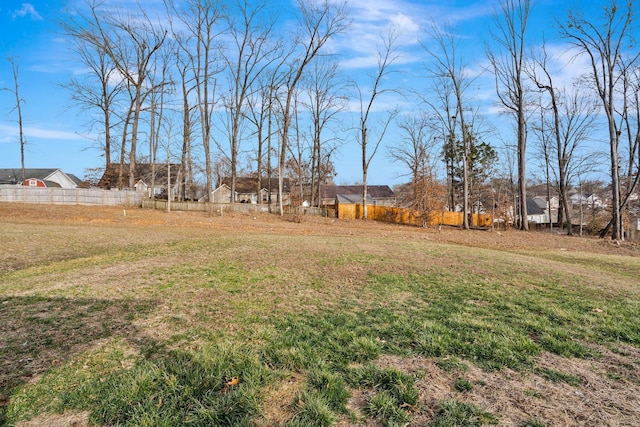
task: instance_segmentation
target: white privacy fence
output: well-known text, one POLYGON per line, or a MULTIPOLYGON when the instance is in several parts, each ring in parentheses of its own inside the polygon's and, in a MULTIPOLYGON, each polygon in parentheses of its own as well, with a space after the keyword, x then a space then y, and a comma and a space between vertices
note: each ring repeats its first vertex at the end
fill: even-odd
MULTIPOLYGON (((184 211, 210 211, 222 214, 226 212, 246 212, 253 213, 264 212, 279 213, 279 206, 273 204, 270 210, 268 205, 260 204, 246 204, 242 203, 228 204, 213 204, 194 202, 176 202, 172 201, 169 208, 166 200, 149 200, 144 191, 126 191, 90 189, 37 188, 11 185, 0 185, 0 202, 6 202, 40 204, 79 205, 101 205, 105 206, 114 205, 139 206, 150 209, 184 211)), ((336 217, 335 209, 284 205, 284 214, 329 216, 336 217)))
POLYGON ((52 188, 32 188, 21 186, 0 186, 0 202, 12 202, 42 204, 90 205, 140 205, 145 196, 145 192, 127 191, 115 191, 95 189, 74 189, 52 188))
MULTIPOLYGON (((280 211, 279 205, 274 204, 270 207, 266 204, 236 203, 235 204, 225 203, 215 203, 211 205, 205 202, 199 202, 185 201, 183 202, 173 201, 168 205, 167 200, 158 200, 144 199, 141 203, 142 208, 161 210, 184 211, 195 211, 212 212, 218 214, 233 212, 262 213, 274 213, 278 214, 280 211)), ((284 205, 283 210, 285 214, 294 215, 335 216, 335 209, 331 208, 305 207, 298 206, 284 205)))

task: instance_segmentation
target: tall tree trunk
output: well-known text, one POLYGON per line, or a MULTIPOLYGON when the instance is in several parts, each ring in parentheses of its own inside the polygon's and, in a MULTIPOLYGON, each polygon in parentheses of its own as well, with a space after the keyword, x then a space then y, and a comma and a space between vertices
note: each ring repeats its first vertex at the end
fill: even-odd
POLYGON ((368 172, 367 151, 367 131, 366 122, 361 124, 362 151, 362 158, 363 180, 363 205, 362 219, 368 219, 367 198, 367 176, 368 172))
POLYGON ((136 153, 138 134, 138 129, 140 117, 140 113, 142 108, 142 98, 140 92, 142 88, 141 87, 136 89, 135 101, 133 114, 131 138, 131 144, 129 154, 129 189, 133 190, 136 183, 135 181, 136 177, 136 153))

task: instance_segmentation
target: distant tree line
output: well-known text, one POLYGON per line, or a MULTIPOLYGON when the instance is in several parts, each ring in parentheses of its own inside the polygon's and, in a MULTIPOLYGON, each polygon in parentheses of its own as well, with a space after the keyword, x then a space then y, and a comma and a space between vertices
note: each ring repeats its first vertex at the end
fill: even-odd
POLYGON ((591 3, 578 6, 598 9, 597 21, 589 21, 579 8, 558 19, 549 36, 571 49, 569 54, 552 49, 548 43, 532 43, 529 25, 532 5, 529 0, 503 0, 490 30, 491 46, 476 64, 461 54, 456 28, 434 23, 421 43, 424 54, 424 85, 416 84, 413 91, 393 86, 390 74, 398 71, 401 56, 400 27, 379 35, 376 63, 367 82, 348 79, 329 49, 331 39, 349 34, 349 3, 326 0, 298 0, 295 25, 278 26, 279 12, 273 2, 238 0, 164 0, 163 12, 152 15, 140 3, 129 9, 114 9, 104 0, 87 0, 82 6, 70 11, 62 24, 77 58, 88 71, 67 83, 74 103, 89 113, 92 134, 97 134, 105 168, 119 164, 118 187, 133 187, 137 163, 160 165, 161 161, 180 164, 178 199, 194 198, 198 180, 202 180, 209 195, 217 177, 230 176, 232 196, 238 175, 255 176, 257 192, 266 178, 278 177, 281 204, 284 176, 299 185, 314 206, 320 203, 321 184, 331 182, 336 173, 333 163, 342 145, 355 141, 362 150, 361 169, 366 218, 367 180, 371 162, 385 144, 389 160, 403 164, 407 180, 402 203, 422 212, 459 208, 464 214, 463 228, 469 228, 469 215, 491 199, 492 210, 512 206, 516 227, 526 231, 528 167, 538 158, 548 190, 560 199, 559 223, 567 223, 567 233, 573 233, 567 192, 585 180, 594 168, 597 150, 591 148, 600 113, 605 117, 611 189, 611 218, 602 235, 623 239, 623 213, 629 207, 640 176, 640 70, 634 38, 634 2, 607 2, 605 7, 591 3), (515 131, 502 145, 474 93, 481 63, 493 78, 498 105, 515 131), (563 80, 556 65, 584 58, 589 67, 574 81, 563 80), (383 103, 382 96, 393 92, 416 100, 411 113, 383 103), (396 140, 383 144, 391 125, 400 130, 396 140), (357 117, 351 127, 346 117, 351 111, 357 117))

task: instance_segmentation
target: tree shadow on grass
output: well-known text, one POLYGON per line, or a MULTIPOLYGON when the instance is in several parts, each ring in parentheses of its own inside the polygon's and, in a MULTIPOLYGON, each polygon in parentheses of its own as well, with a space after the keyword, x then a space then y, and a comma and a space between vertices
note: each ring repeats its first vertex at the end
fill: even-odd
POLYGON ((133 301, 65 298, 53 298, 28 296, 26 297, 0 297, 0 425, 4 407, 12 389, 36 375, 43 373, 55 366, 63 364, 79 352, 83 351, 99 340, 115 336, 123 336, 129 339, 143 339, 133 324, 134 319, 152 309, 153 301, 133 301))

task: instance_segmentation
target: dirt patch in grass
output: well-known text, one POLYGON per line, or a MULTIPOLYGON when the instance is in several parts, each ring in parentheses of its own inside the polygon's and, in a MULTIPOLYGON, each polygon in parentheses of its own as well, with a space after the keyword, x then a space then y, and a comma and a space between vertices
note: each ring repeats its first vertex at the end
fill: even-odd
POLYGON ((292 404, 297 394, 299 394, 304 384, 303 377, 298 373, 293 373, 292 375, 265 390, 263 394, 263 410, 262 417, 255 422, 257 427, 267 427, 276 425, 280 425, 289 419, 292 414, 292 404))
POLYGON ((36 417, 32 420, 16 423, 16 427, 40 427, 44 426, 51 427, 85 427, 89 426, 89 414, 84 412, 83 413, 73 414, 47 414, 36 417))

